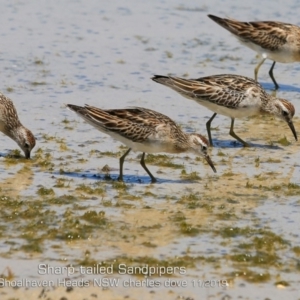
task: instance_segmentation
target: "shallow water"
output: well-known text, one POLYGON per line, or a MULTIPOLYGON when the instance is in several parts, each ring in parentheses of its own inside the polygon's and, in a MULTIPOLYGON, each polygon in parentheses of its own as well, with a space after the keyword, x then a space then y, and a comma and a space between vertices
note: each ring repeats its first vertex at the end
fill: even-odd
MULTIPOLYGON (((93 129, 64 107, 65 103, 94 105, 103 108, 120 108, 130 106, 143 106, 162 112, 180 123, 184 130, 205 133, 205 123, 213 113, 149 79, 155 74, 171 74, 193 78, 220 73, 231 73, 252 77, 257 60, 254 52, 240 45, 235 38, 208 18, 208 13, 244 20, 280 20, 299 25, 297 9, 300 1, 280 1, 276 3, 257 1, 247 4, 234 1, 156 1, 142 2, 137 0, 104 2, 92 0, 88 2, 78 1, 51 2, 47 1, 8 1, 2 5, 1 56, 2 71, 0 75, 2 91, 14 101, 23 124, 32 130, 37 138, 37 144, 31 161, 5 158, 17 144, 1 135, 0 201, 1 205, 0 232, 1 273, 8 277, 7 265, 14 274, 14 279, 30 278, 49 280, 66 277, 65 273, 60 275, 48 273, 42 276, 38 272, 39 263, 53 266, 92 265, 96 262, 134 265, 182 266, 186 268, 186 275, 175 274, 174 278, 188 281, 188 287, 137 288, 133 291, 125 287, 109 288, 132 298, 142 295, 158 299, 155 293, 167 291, 166 298, 189 297, 196 299, 219 299, 226 297, 245 299, 273 299, 294 298, 298 295, 300 242, 298 225, 300 185, 299 160, 299 146, 285 123, 267 117, 236 120, 236 132, 255 147, 244 150, 228 135, 230 120, 220 115, 214 120, 212 133, 216 146, 210 153, 218 171, 215 175, 208 166, 191 155, 171 156, 171 163, 180 165, 179 169, 148 164, 150 170, 159 180, 158 184, 151 186, 149 178, 140 165, 137 153, 131 153, 124 166, 125 186, 116 182, 120 155, 126 150, 119 143, 93 129), (193 286, 193 280, 225 280, 228 285, 224 288, 202 288, 193 286), (101 170, 107 164, 111 169, 109 174, 113 180, 105 180, 106 172, 101 170), (197 172, 201 179, 182 176, 182 169, 188 174, 197 172), (290 144, 280 143, 285 136, 290 144)), ((299 131, 299 87, 298 80, 299 64, 276 64, 274 75, 281 88, 276 95, 289 100, 296 106, 295 127, 299 131)), ((273 86, 268 74, 272 62, 268 61, 260 69, 259 80, 270 93, 273 86)), ((112 275, 126 281, 129 277, 138 281, 138 276, 117 274, 112 275)), ((155 277, 164 284, 169 276, 155 277)))

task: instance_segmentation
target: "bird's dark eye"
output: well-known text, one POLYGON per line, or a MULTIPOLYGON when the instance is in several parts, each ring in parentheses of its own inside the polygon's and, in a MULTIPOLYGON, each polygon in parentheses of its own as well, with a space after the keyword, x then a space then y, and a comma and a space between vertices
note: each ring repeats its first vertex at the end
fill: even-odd
POLYGON ((283 116, 288 116, 288 112, 286 111, 284 111, 282 112, 283 116))
POLYGON ((29 148, 31 146, 27 143, 25 143, 25 148, 29 148))
POLYGON ((208 149, 206 148, 208 147, 204 146, 201 148, 205 151, 208 149))

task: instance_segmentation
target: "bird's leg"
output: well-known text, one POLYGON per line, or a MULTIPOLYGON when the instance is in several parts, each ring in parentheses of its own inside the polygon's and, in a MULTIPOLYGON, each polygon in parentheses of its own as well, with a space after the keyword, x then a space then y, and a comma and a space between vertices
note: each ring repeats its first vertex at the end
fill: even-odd
POLYGON ((259 69, 266 59, 267 58, 263 58, 261 62, 255 67, 254 73, 255 77, 255 81, 257 81, 258 73, 259 69))
POLYGON ((276 61, 274 61, 269 71, 269 74, 275 86, 275 90, 276 90, 280 87, 279 86, 276 81, 273 75, 273 70, 276 63, 276 61))
POLYGON ((131 148, 129 148, 121 157, 119 161, 120 163, 120 171, 118 180, 121 181, 123 181, 123 166, 125 158, 129 153, 131 150, 131 148))
POLYGON ((157 182, 156 178, 154 177, 148 169, 145 164, 144 157, 145 159, 145 152, 143 152, 140 163, 141 165, 151 178, 151 182, 153 183, 157 182))
POLYGON ((234 125, 234 118, 231 118, 231 125, 229 134, 237 140, 242 143, 244 147, 249 147, 249 144, 244 141, 239 137, 236 135, 233 129, 234 125))
POLYGON ((218 113, 214 113, 211 118, 207 121, 206 126, 209 139, 210 146, 213 147, 212 139, 210 130, 211 124, 211 123, 217 114, 218 113))

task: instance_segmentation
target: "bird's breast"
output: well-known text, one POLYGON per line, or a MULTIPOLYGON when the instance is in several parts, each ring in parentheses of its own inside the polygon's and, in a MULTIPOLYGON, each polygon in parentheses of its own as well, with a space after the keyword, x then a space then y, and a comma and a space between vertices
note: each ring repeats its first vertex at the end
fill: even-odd
POLYGON ((204 106, 214 112, 221 115, 227 116, 233 118, 242 118, 251 116, 256 114, 260 112, 260 107, 256 102, 252 103, 249 99, 249 101, 242 101, 239 106, 235 108, 231 108, 220 105, 207 101, 196 101, 200 104, 204 106))
POLYGON ((273 50, 266 48, 261 47, 261 46, 250 41, 244 39, 238 38, 239 42, 245 46, 251 49, 259 54, 264 58, 266 58, 277 62, 284 63, 291 63, 296 61, 300 61, 300 57, 299 48, 293 43, 287 43, 283 45, 279 46, 277 50, 273 50))

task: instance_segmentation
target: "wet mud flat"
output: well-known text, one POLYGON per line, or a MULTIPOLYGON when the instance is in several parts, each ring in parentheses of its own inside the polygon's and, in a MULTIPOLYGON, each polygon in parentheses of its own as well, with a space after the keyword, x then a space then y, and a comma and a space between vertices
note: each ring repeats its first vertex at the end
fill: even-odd
MULTIPOLYGON (((198 281, 221 285, 222 281, 227 284, 211 290, 211 297, 218 297, 234 290, 243 293, 243 289, 252 285, 291 292, 296 289, 298 282, 297 261, 300 249, 297 228, 297 210, 299 203, 300 186, 297 177, 297 163, 294 158, 299 148, 280 121, 265 117, 259 119, 260 126, 259 138, 249 139, 256 147, 242 148, 233 141, 223 139, 227 131, 213 131, 217 144, 210 152, 218 171, 216 175, 200 158, 184 155, 150 155, 147 164, 159 182, 151 185, 150 179, 139 164, 139 153, 132 153, 125 167, 125 183, 118 182, 118 159, 125 150, 123 146, 111 145, 116 151, 99 151, 106 137, 102 136, 71 148, 64 139, 44 135, 40 141, 44 149, 38 147, 31 161, 12 156, 1 158, 9 176, 3 180, 1 186, 1 225, 2 255, 7 268, 1 274, 9 280, 18 282, 27 278, 32 286, 45 279, 49 294, 69 288, 66 284, 60 287, 57 280, 70 279, 74 288, 83 291, 88 287, 78 287, 81 281, 90 281, 88 289, 100 289, 93 281, 98 278, 120 279, 122 283, 121 287, 107 286, 105 290, 122 295, 128 291, 128 287, 122 285, 125 279, 141 282, 146 279, 159 282, 159 287, 138 287, 140 293, 155 291, 185 293, 187 297, 199 292, 198 281), (130 267, 183 267, 186 272, 164 275, 125 271, 120 273, 120 266, 130 267), (41 264, 60 269, 72 266, 76 268, 87 267, 93 275, 80 272, 71 275, 50 273, 40 274, 38 270, 41 264), (169 277, 180 282, 187 281, 185 288, 163 286, 169 277), (96 274, 95 265, 103 266, 114 265, 112 274, 96 274), (47 151, 48 147, 59 148, 54 157, 47 151), (270 133, 269 126, 278 126, 278 131, 270 133), (29 267, 21 270, 18 265, 25 263, 29 267)), ((240 122, 239 132, 250 137, 257 135, 257 117, 240 122)), ((84 124, 71 115, 69 119, 64 119, 60 126, 71 133, 84 124)), ((296 118, 294 127, 300 127, 300 122, 296 118)), ((2 288, 4 295, 10 287, 2 288)), ((104 144, 109 148, 107 140, 104 144)))

